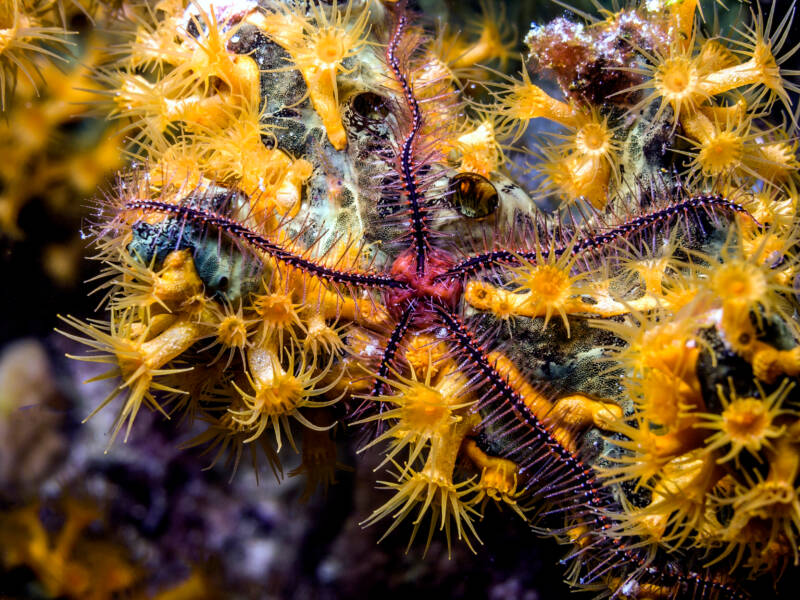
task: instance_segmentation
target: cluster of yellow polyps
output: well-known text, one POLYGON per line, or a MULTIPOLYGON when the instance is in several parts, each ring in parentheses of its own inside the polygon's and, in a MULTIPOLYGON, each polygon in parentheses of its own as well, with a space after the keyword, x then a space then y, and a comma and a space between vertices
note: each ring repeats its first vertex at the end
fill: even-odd
MULTIPOLYGON (((33 197, 42 198, 53 212, 77 220, 82 199, 94 193, 98 186, 123 164, 119 148, 120 138, 114 129, 103 125, 99 119, 92 121, 89 103, 94 99, 90 91, 98 87, 87 72, 105 59, 101 48, 107 41, 103 34, 92 33, 79 37, 76 32, 66 32, 64 23, 81 10, 100 16, 101 11, 93 3, 22 0, 6 0, 0 6, 0 150, 4 159, 0 167, 0 233, 13 237, 24 237, 18 222, 20 212, 33 197), (87 122, 80 134, 64 133, 73 123, 87 122)), ((80 256, 80 244, 70 241, 44 247, 43 260, 46 271, 59 283, 71 284, 75 282, 80 256)))

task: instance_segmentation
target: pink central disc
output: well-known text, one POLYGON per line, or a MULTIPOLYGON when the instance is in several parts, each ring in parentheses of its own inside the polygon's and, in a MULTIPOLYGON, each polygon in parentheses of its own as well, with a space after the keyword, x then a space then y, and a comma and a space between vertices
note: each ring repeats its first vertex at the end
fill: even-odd
POLYGON ((416 255, 412 247, 398 256, 392 265, 390 272, 393 278, 409 285, 410 289, 390 289, 385 292, 385 299, 388 311, 395 319, 399 319, 411 301, 416 298, 422 301, 417 308, 414 320, 416 326, 425 326, 432 322, 434 315, 429 306, 431 302, 437 302, 452 309, 456 308, 462 292, 462 283, 457 279, 434 281, 436 277, 446 272, 454 263, 452 256, 447 252, 437 249, 431 249, 426 257, 424 274, 418 275, 416 271, 416 255))

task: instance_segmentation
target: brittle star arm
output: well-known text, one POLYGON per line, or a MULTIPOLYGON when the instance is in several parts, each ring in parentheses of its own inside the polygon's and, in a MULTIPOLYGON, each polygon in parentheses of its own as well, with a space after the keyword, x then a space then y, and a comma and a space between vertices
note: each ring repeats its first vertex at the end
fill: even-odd
POLYGON ((336 284, 349 284, 353 286, 403 289, 409 286, 388 276, 351 270, 338 269, 319 264, 313 260, 291 251, 274 242, 234 220, 212 212, 193 208, 188 206, 149 200, 133 200, 124 206, 125 210, 141 210, 166 214, 208 227, 217 228, 261 251, 280 262, 336 284))
MULTIPOLYGON (((574 255, 601 248, 629 235, 658 224, 667 224, 680 216, 702 209, 708 211, 720 210, 746 215, 755 221, 748 211, 738 204, 720 195, 697 195, 664 208, 631 219, 602 233, 584 237, 567 246, 556 247, 551 250, 558 256, 568 251, 574 255)), ((438 280, 473 274, 499 263, 506 264, 518 264, 520 260, 535 261, 540 258, 548 258, 550 249, 542 248, 537 251, 524 250, 516 251, 503 249, 486 252, 464 259, 436 278, 438 280)))
POLYGON ((552 507, 539 515, 567 514, 572 521, 589 525, 580 548, 568 557, 582 562, 584 572, 578 581, 585 585, 599 580, 620 563, 630 565, 638 572, 657 584, 699 592, 703 597, 711 589, 725 594, 727 599, 746 600, 749 596, 735 585, 715 580, 713 574, 677 569, 674 564, 663 567, 652 563, 652 555, 628 543, 625 538, 602 535, 615 527, 608 498, 603 494, 603 486, 594 469, 579 458, 555 439, 546 424, 533 413, 522 396, 493 365, 468 328, 454 312, 440 305, 435 305, 434 310, 450 333, 460 352, 480 374, 486 383, 485 400, 479 404, 486 408, 500 410, 488 404, 506 404, 510 407, 502 412, 510 412, 529 429, 530 436, 526 443, 518 444, 512 453, 505 457, 520 463, 520 472, 531 471, 526 489, 538 486, 538 495, 552 507), (530 455, 524 458, 519 451, 530 448, 530 455))

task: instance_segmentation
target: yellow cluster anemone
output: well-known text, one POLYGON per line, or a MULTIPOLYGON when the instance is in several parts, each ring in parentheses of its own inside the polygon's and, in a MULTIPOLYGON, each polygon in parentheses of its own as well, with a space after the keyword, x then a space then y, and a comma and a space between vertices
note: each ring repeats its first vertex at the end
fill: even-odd
POLYGON ((704 178, 710 183, 734 181, 739 185, 768 184, 787 191, 795 191, 798 166, 795 144, 787 127, 779 126, 764 130, 759 120, 771 107, 774 100, 780 101, 792 119, 788 94, 797 88, 790 80, 794 73, 782 66, 792 49, 782 54, 790 21, 776 18, 774 5, 766 19, 760 9, 752 13, 752 25, 737 31, 734 38, 698 39, 692 15, 698 3, 684 2, 672 14, 686 35, 671 38, 667 49, 650 52, 638 49, 647 62, 643 68, 634 67, 631 71, 647 79, 630 90, 644 90, 644 97, 630 110, 640 110, 655 101, 660 102, 656 115, 656 121, 667 107, 671 108, 673 127, 681 126, 688 144, 686 149, 676 148, 678 152, 689 156, 686 174, 689 179, 704 178))
POLYGON ((511 59, 515 58, 516 35, 513 27, 508 23, 504 3, 496 3, 491 0, 480 0, 481 15, 469 21, 463 31, 455 31, 445 25, 437 39, 433 50, 455 75, 459 80, 482 80, 488 78, 488 72, 480 66, 498 62, 502 70, 511 59))
POLYGON ((50 596, 80 599, 112 597, 117 594, 132 593, 144 574, 121 543, 108 538, 104 539, 90 533, 89 528, 106 518, 102 511, 92 503, 65 494, 57 506, 47 507, 63 517, 63 525, 55 532, 41 520, 42 502, 34 502, 5 512, 0 518, 0 539, 2 546, 0 553, 0 565, 9 570, 24 566, 35 572, 41 587, 50 596))
MULTIPOLYGON (((145 11, 141 18, 153 22, 153 35, 170 37, 170 51, 164 51, 160 45, 139 49, 146 55, 129 54, 111 66, 98 70, 98 79, 106 84, 113 105, 109 115, 127 122, 126 131, 134 135, 139 145, 138 154, 150 159, 159 159, 172 144, 175 137, 173 128, 178 124, 190 137, 197 134, 209 136, 221 135, 230 126, 241 120, 258 121, 260 100, 260 71, 252 57, 233 53, 229 49, 230 41, 244 22, 230 27, 219 21, 211 8, 208 12, 197 6, 190 22, 199 33, 196 38, 183 27, 175 27, 175 22, 184 12, 183 2, 161 2, 154 11, 145 11), (142 62, 155 61, 160 67, 149 72, 142 70, 142 62)), ((133 47, 139 47, 138 42, 132 40, 133 47)))
POLYGON ((501 126, 491 115, 483 115, 474 120, 468 120, 465 124, 463 133, 456 133, 451 143, 452 147, 449 158, 456 164, 457 171, 461 173, 475 173, 486 178, 490 177, 492 173, 500 170, 506 160, 499 140, 505 135, 497 128, 501 126))
POLYGON ((547 190, 567 203, 585 199, 598 208, 604 207, 608 201, 611 184, 619 182, 620 176, 619 169, 621 146, 617 139, 617 127, 612 124, 610 118, 591 106, 581 106, 556 99, 531 81, 527 71, 522 71, 522 81, 511 80, 496 91, 499 101, 498 115, 502 118, 505 129, 516 129, 515 137, 521 136, 530 120, 540 118, 554 122, 566 129, 567 133, 551 134, 556 143, 544 138, 537 159, 537 168, 544 176, 547 190))
MULTIPOLYGON (((406 3, 363 0, 249 2, 223 8, 204 1, 124 2, 127 38, 96 72, 111 116, 120 119, 139 163, 100 204, 95 225, 102 321, 67 319, 67 339, 91 350, 82 360, 108 366, 92 380, 117 380, 95 412, 114 404, 117 410, 109 440, 136 435, 135 419, 146 409, 194 430, 185 447, 198 447, 211 465, 263 459, 279 480, 286 453, 300 455, 288 475, 305 477, 301 500, 336 481, 339 436, 358 428, 369 436, 357 454, 375 466, 384 494, 361 524, 387 524, 384 536, 404 526, 429 549, 436 534, 476 549, 482 520, 491 506, 573 547, 570 582, 630 598, 725 594, 738 569, 775 573, 800 559, 800 423, 796 380, 800 373, 798 310, 798 149, 787 110, 780 126, 769 121, 788 104, 788 19, 752 14, 753 27, 724 38, 698 26, 698 0, 653 0, 608 12, 588 26, 563 17, 531 30, 520 76, 476 68, 485 60, 505 71, 512 47, 503 17, 486 1, 481 31, 468 31, 466 43, 444 31, 437 39, 406 3), (481 205, 488 189, 493 206, 468 214, 465 197, 481 205), (550 70, 564 96, 536 77, 550 70)), ((39 151, 43 140, 18 136, 39 151)))
POLYGON ((622 302, 615 298, 610 289, 610 279, 579 267, 576 256, 571 247, 556 247, 552 241, 549 248, 542 248, 540 244, 535 244, 537 249, 532 257, 520 257, 518 266, 509 267, 510 280, 508 285, 496 285, 487 281, 477 280, 468 282, 465 292, 465 301, 475 309, 489 312, 506 322, 516 317, 544 317, 544 328, 554 315, 560 317, 568 338, 570 334, 569 315, 575 315, 611 317, 628 313, 634 310, 646 310, 655 306, 657 301, 655 297, 648 294, 622 302))
MULTIPOLYGON (((23 76, 17 80, 0 111, 0 151, 4 158, 0 167, 0 234, 19 239, 28 234, 19 224, 20 212, 34 199, 42 199, 48 209, 64 220, 77 221, 81 214, 82 199, 94 193, 98 187, 124 165, 121 147, 122 138, 117 127, 92 116, 90 104, 98 87, 87 71, 104 60, 103 46, 107 41, 101 34, 87 34, 68 62, 37 62, 26 67, 33 79, 23 76), (83 123, 82 135, 67 133, 77 123, 83 123)), ((59 284, 72 285, 77 275, 77 242, 52 243, 44 249, 46 272, 59 284)), ((3 7, 13 7, 15 3, 3 3, 3 7)), ((0 63, 2 59, 2 41, 0 41, 0 63)))
POLYGON ((796 559, 797 528, 783 512, 752 509, 753 488, 768 496, 763 480, 779 470, 788 507, 798 501, 797 443, 795 433, 799 415, 788 400, 796 384, 786 376, 772 384, 781 375, 791 374, 788 369, 778 370, 773 377, 765 381, 754 361, 753 372, 758 377, 749 383, 738 377, 716 387, 716 399, 705 398, 698 375, 698 360, 705 343, 702 331, 714 325, 722 332, 725 324, 712 316, 731 308, 711 301, 706 292, 700 291, 699 296, 676 313, 663 312, 653 315, 633 314, 623 323, 594 322, 626 342, 624 347, 611 350, 625 375, 628 394, 635 406, 632 413, 607 426, 619 436, 611 442, 617 448, 611 466, 602 471, 607 481, 628 481, 651 492, 647 505, 638 507, 625 505, 614 526, 620 536, 638 535, 652 544, 675 548, 699 547, 706 552, 712 565, 734 553, 734 566, 743 563, 755 573, 796 559), (732 518, 730 511, 733 506, 745 508, 732 518), (755 460, 744 460, 742 450, 755 460))
POLYGON ((27 84, 35 87, 39 83, 38 70, 47 61, 58 61, 64 58, 59 54, 72 44, 69 37, 72 32, 68 32, 62 24, 63 17, 59 10, 58 3, 41 0, 5 0, 0 7, 0 111, 5 111, 21 72, 27 84))
MULTIPOLYGON (((64 319, 76 332, 65 335, 96 350, 95 354, 81 359, 111 364, 113 369, 97 378, 121 377, 122 381, 92 414, 106 406, 121 394, 125 398, 111 435, 111 443, 124 427, 126 441, 141 406, 161 412, 167 419, 176 414, 207 425, 207 429, 189 442, 190 446, 206 446, 206 452, 214 451, 212 465, 227 451, 235 471, 245 450, 261 449, 277 477, 282 473, 278 453, 286 441, 296 450, 292 420, 302 429, 322 433, 334 423, 333 417, 321 425, 318 413, 341 399, 340 381, 346 370, 335 360, 343 354, 345 326, 336 324, 342 314, 363 314, 366 320, 378 318, 366 298, 361 308, 305 273, 280 270, 268 256, 263 257, 263 270, 234 302, 209 290, 197 271, 195 258, 189 249, 169 251, 156 265, 156 254, 147 265, 129 247, 132 238, 129 231, 105 244, 99 257, 107 263, 99 289, 109 310, 109 326, 64 319), (181 362, 190 349, 206 357, 204 365, 181 362), (164 394, 164 405, 154 394, 164 394), (229 377, 229 369, 239 375, 229 377)), ((162 203, 180 203, 184 194, 199 189, 182 190, 147 177, 145 185, 134 189, 150 193, 162 203)), ((360 257, 345 240, 333 245, 319 261, 344 266, 359 263, 360 257)), ((268 228, 270 220, 251 214, 254 227, 268 228)), ((151 226, 166 226, 164 216, 148 215, 151 226)), ((318 469, 307 469, 307 475, 317 477, 318 469)))
POLYGON ((248 370, 247 377, 253 392, 247 392, 234 385, 241 395, 244 407, 238 410, 230 409, 234 421, 242 426, 243 430, 252 432, 245 442, 249 442, 261 436, 269 425, 273 428, 278 452, 282 445, 282 431, 286 436, 294 449, 295 445, 287 419, 292 417, 302 423, 306 428, 324 430, 325 428, 313 424, 303 416, 299 409, 304 407, 315 408, 323 408, 335 403, 338 399, 323 402, 312 400, 312 398, 326 393, 335 386, 335 381, 323 387, 317 387, 325 376, 326 370, 317 371, 314 365, 306 364, 306 355, 302 354, 303 362, 295 366, 295 354, 287 351, 288 363, 284 369, 276 349, 262 346, 249 349, 247 355, 248 370))
POLYGON ((376 421, 390 421, 394 424, 362 448, 362 451, 388 440, 389 447, 379 468, 393 459, 398 452, 408 447, 409 455, 405 465, 410 466, 433 441, 437 437, 445 435, 458 423, 463 420, 463 410, 475 401, 457 402, 459 386, 463 386, 463 382, 453 378, 446 378, 436 387, 432 387, 431 379, 435 372, 430 364, 423 369, 426 378, 422 381, 418 380, 415 370, 411 368, 411 379, 407 378, 395 372, 390 380, 383 377, 383 382, 397 393, 379 396, 375 400, 393 407, 354 423, 361 424, 376 421))
POLYGON ((341 120, 337 75, 345 70, 345 60, 359 52, 366 43, 370 13, 369 2, 365 2, 360 12, 354 13, 353 0, 348 0, 346 6, 340 8, 338 1, 334 0, 332 7, 328 9, 316 2, 311 3, 311 18, 307 17, 288 5, 281 5, 276 11, 260 16, 260 22, 266 34, 289 52, 293 65, 302 73, 308 89, 308 95, 325 128, 330 143, 337 151, 347 147, 347 136, 341 120))
POLYGON ((702 421, 695 425, 715 432, 705 440, 708 451, 730 446, 729 452, 717 460, 722 463, 737 457, 743 448, 756 457, 763 446, 771 447, 771 439, 781 437, 785 432, 786 427, 777 425, 784 415, 793 414, 783 407, 783 402, 796 384, 785 378, 780 386, 771 394, 767 394, 759 383, 755 381, 760 398, 748 397, 737 397, 732 381, 729 381, 730 398, 721 385, 717 386, 718 397, 722 404, 722 411, 719 415, 715 414, 704 415, 702 421))

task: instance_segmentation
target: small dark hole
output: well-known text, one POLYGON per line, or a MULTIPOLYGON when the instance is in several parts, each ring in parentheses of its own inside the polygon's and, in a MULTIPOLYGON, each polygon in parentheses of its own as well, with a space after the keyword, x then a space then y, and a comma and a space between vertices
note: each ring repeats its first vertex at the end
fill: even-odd
POLYGON ((385 118, 389 113, 386 99, 379 95, 372 92, 364 92, 355 96, 351 101, 351 105, 353 112, 363 119, 374 121, 379 121, 385 118))

